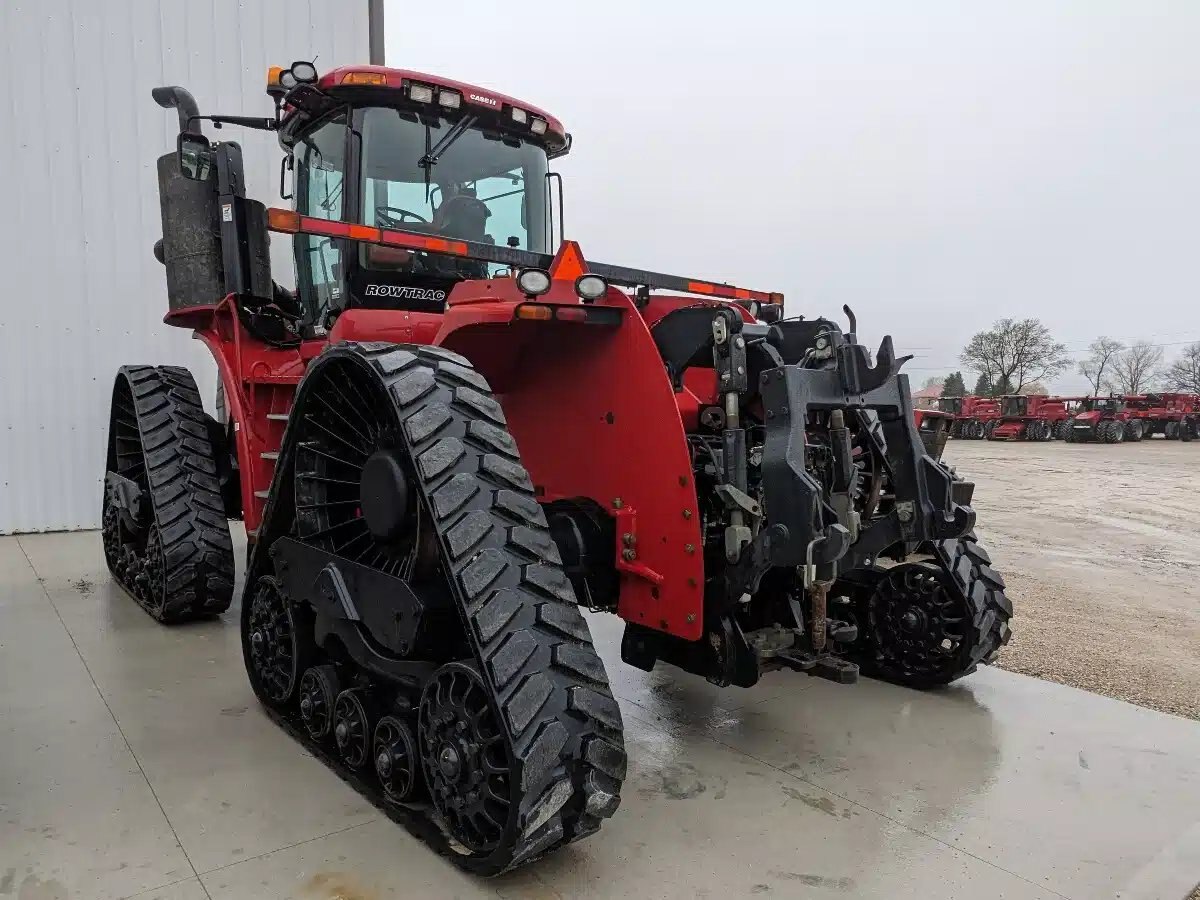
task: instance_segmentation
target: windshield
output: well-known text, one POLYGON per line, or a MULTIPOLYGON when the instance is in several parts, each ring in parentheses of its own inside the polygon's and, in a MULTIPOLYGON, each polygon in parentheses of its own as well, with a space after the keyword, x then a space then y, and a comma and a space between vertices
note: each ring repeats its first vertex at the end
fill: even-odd
POLYGON ((404 229, 539 252, 547 252, 545 182, 548 164, 545 149, 510 136, 462 127, 465 119, 449 120, 436 116, 422 116, 385 107, 365 108, 362 119, 362 224, 404 229))

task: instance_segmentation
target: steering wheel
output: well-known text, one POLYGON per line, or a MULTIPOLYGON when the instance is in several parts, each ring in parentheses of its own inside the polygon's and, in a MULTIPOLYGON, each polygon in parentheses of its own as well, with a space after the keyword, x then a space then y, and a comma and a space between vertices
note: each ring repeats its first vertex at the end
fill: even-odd
POLYGON ((403 208, 381 205, 376 208, 376 217, 377 223, 389 227, 400 228, 403 224, 406 218, 428 225, 429 220, 409 210, 403 208))

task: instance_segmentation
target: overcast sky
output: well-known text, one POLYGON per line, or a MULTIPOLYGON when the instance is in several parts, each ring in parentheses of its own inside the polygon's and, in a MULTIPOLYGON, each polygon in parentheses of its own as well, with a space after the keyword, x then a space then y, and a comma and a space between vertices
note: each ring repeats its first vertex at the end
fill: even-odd
MULTIPOLYGON (((389 1, 385 17, 388 65, 442 74, 522 98, 560 117, 575 139, 573 152, 557 164, 566 181, 566 229, 590 258, 784 292, 790 314, 839 316, 843 302, 854 307, 864 339, 894 334, 899 351, 918 354, 908 369, 915 383, 958 367, 957 354, 970 335, 1000 316, 1039 316, 1078 357, 1097 334, 1162 343, 1200 340, 1200 2, 1152 0, 1049 2, 704 2, 407 2, 389 1)), ((1064 392, 1086 386, 1073 371, 1055 383, 1064 392)))

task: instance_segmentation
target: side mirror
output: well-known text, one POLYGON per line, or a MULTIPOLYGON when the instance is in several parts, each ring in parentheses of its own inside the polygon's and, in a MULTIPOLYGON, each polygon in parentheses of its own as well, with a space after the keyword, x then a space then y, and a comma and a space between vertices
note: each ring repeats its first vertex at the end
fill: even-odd
POLYGON ((194 180, 208 180, 211 171, 213 159, 212 148, 207 138, 202 134, 187 132, 181 132, 178 137, 178 155, 180 170, 184 177, 194 180))
POLYGON ((281 159, 280 165, 279 182, 279 192, 281 199, 292 199, 294 195, 294 155, 290 153, 281 159), (288 173, 292 173, 292 187, 288 187, 286 177, 288 173))

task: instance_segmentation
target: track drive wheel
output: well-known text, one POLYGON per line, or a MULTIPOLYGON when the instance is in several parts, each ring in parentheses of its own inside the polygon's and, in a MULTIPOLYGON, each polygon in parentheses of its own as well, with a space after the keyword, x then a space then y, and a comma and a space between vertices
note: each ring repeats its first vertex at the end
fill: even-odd
POLYGON ((1167 440, 1174 440, 1179 438, 1180 434, 1179 422, 1167 422, 1164 428, 1164 438, 1167 440))
POLYGON ((499 718, 484 682, 474 664, 455 661, 440 668, 426 686, 422 696, 419 715, 419 754, 434 805, 455 839, 474 855, 488 855, 503 845, 518 826, 517 778, 499 718))
POLYGON ((929 688, 947 684, 976 670, 978 665, 990 663, 1010 638, 1012 606, 1005 593, 1004 579, 992 568, 989 553, 978 544, 973 531, 961 538, 931 544, 932 559, 925 562, 911 562, 875 571, 873 589, 859 593, 855 615, 859 622, 860 638, 854 655, 867 675, 916 688, 929 688))
POLYGON ((118 372, 113 387, 104 493, 101 519, 106 561, 116 581, 157 620, 169 624, 225 612, 230 604, 235 580, 232 544, 219 487, 207 421, 194 379, 186 369, 178 367, 123 366, 118 372), (123 509, 122 493, 113 489, 106 474, 115 474, 136 497, 137 510, 123 509), (136 520, 136 528, 130 532, 121 523, 122 513, 136 520), (153 570, 154 583, 134 581, 138 574, 150 577, 148 567, 153 570))

